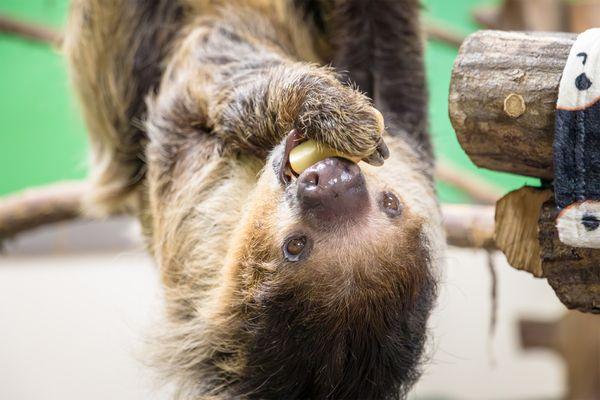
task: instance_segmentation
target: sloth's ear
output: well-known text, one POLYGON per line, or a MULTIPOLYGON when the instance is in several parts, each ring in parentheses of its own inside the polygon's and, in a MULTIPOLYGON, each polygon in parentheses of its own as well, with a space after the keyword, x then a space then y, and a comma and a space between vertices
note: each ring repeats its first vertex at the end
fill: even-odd
POLYGON ((343 81, 355 86, 370 97, 378 109, 383 112, 387 124, 391 125, 390 134, 403 134, 412 137, 422 149, 431 155, 431 148, 427 131, 427 97, 423 57, 423 41, 419 17, 420 7, 420 0, 394 0, 382 1, 346 0, 313 0, 309 1, 295 0, 304 18, 310 24, 316 38, 315 42, 317 49, 321 51, 324 61, 335 67, 343 81))

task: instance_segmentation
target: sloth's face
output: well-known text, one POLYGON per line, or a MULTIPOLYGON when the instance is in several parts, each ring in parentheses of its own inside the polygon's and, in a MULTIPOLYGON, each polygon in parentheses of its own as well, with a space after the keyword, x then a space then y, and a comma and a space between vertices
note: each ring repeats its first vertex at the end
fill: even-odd
MULTIPOLYGON (((407 382, 414 378, 425 336, 426 322, 435 292, 435 275, 443 239, 434 193, 430 182, 414 167, 419 162, 400 145, 390 143, 391 157, 383 167, 374 167, 361 163, 357 165, 343 159, 329 158, 318 162, 298 176, 286 173, 287 155, 285 142, 274 150, 262 174, 234 242, 243 243, 230 254, 230 260, 235 264, 238 288, 247 322, 245 330, 252 333, 252 350, 248 356, 249 374, 260 379, 269 374, 300 377, 321 370, 325 390, 334 386, 359 390, 357 385, 369 386, 364 379, 370 379, 385 388, 385 382, 407 382)), ((319 397, 318 392, 307 397, 319 397)))
POLYGON ((269 263, 277 264, 276 270, 294 269, 294 275, 305 275, 309 281, 320 276, 344 284, 356 273, 365 273, 369 277, 406 272, 408 281, 422 269, 428 270, 430 266, 407 264, 428 262, 440 242, 438 212, 434 195, 429 183, 411 161, 411 156, 398 146, 384 167, 374 167, 363 162, 356 164, 343 158, 331 157, 318 161, 298 175, 290 169, 289 154, 298 143, 291 134, 286 139, 273 151, 258 185, 261 196, 254 200, 265 205, 261 226, 268 227, 268 243, 277 248, 276 255, 269 263))

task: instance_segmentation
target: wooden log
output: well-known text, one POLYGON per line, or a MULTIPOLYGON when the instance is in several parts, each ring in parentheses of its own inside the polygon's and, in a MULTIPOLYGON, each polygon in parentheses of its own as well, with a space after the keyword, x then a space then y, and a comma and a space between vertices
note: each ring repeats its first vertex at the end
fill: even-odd
POLYGON ((556 226, 556 217, 559 211, 555 203, 552 189, 524 187, 506 195, 497 203, 495 221, 495 241, 499 249, 504 252, 510 265, 517 269, 527 271, 538 277, 546 278, 561 302, 568 308, 590 313, 600 313, 600 249, 573 248, 560 242, 556 226))
POLYGON ((539 223, 539 240, 543 273, 560 300, 570 309, 576 309, 583 312, 600 313, 600 249, 578 248, 568 246, 562 243, 559 239, 555 221, 559 211, 552 197, 551 198, 542 205, 539 223))
POLYGON ((569 52, 575 38, 574 34, 558 33, 539 33, 480 31, 468 37, 461 47, 453 69, 449 97, 449 114, 460 144, 475 164, 484 168, 549 179, 553 178, 552 147, 555 122, 555 109, 560 79, 569 52))
POLYGON ((29 22, 18 20, 5 15, 0 15, 0 33, 11 34, 26 39, 58 46, 61 43, 63 35, 61 31, 54 29, 50 27, 29 22))
POLYGON ((518 269, 530 272, 537 277, 543 277, 542 265, 538 235, 538 222, 542 205, 553 196, 552 190, 526 186, 511 192, 497 202, 495 217, 495 242, 499 249, 505 254, 510 265, 518 269))
POLYGON ((564 31, 566 28, 566 5, 564 0, 505 0, 498 6, 485 5, 476 8, 473 14, 475 21, 488 29, 531 31, 564 31))
POLYGON ((493 205, 502 195, 501 189, 497 186, 488 182, 475 173, 460 168, 444 160, 438 160, 436 163, 435 178, 444 183, 459 189, 467 195, 477 204, 488 204, 493 205))

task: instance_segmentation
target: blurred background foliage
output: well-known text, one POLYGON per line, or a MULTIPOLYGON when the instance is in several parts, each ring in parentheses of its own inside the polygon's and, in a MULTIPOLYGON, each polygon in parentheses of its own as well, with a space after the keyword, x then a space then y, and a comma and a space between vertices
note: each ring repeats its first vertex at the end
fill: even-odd
MULTIPOLYGON (((5 35, 0 35, 0 195, 30 187, 60 180, 83 178, 86 173, 86 142, 85 127, 69 85, 65 63, 59 51, 48 46, 5 35)), ((517 188, 531 180, 522 177, 478 169, 472 164, 459 146, 448 118, 447 99, 451 70, 458 49, 446 44, 430 41, 427 45, 426 61, 430 98, 430 118, 431 130, 438 157, 466 170, 476 170, 482 177, 506 190, 517 188)), ((1 0, 0 12, 13 17, 61 28, 65 22, 69 0, 1 0)), ((497 3, 493 0, 424 0, 424 18, 434 20, 465 33, 473 32, 478 28, 471 18, 471 11, 475 6, 497 3)), ((456 189, 443 184, 438 184, 442 200, 448 202, 464 202, 469 198, 456 189)))

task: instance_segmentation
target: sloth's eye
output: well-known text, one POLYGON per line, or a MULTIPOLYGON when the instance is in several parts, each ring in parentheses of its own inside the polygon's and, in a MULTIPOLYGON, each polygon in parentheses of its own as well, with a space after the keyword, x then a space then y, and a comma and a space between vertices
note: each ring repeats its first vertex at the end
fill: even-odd
POLYGON ((308 240, 306 236, 295 236, 286 240, 283 247, 283 252, 286 260, 293 262, 298 261, 304 256, 306 256, 308 245, 308 240))
POLYGON ((398 216, 401 212, 401 205, 399 200, 395 194, 388 192, 384 192, 382 198, 382 205, 384 212, 390 216, 398 216))

